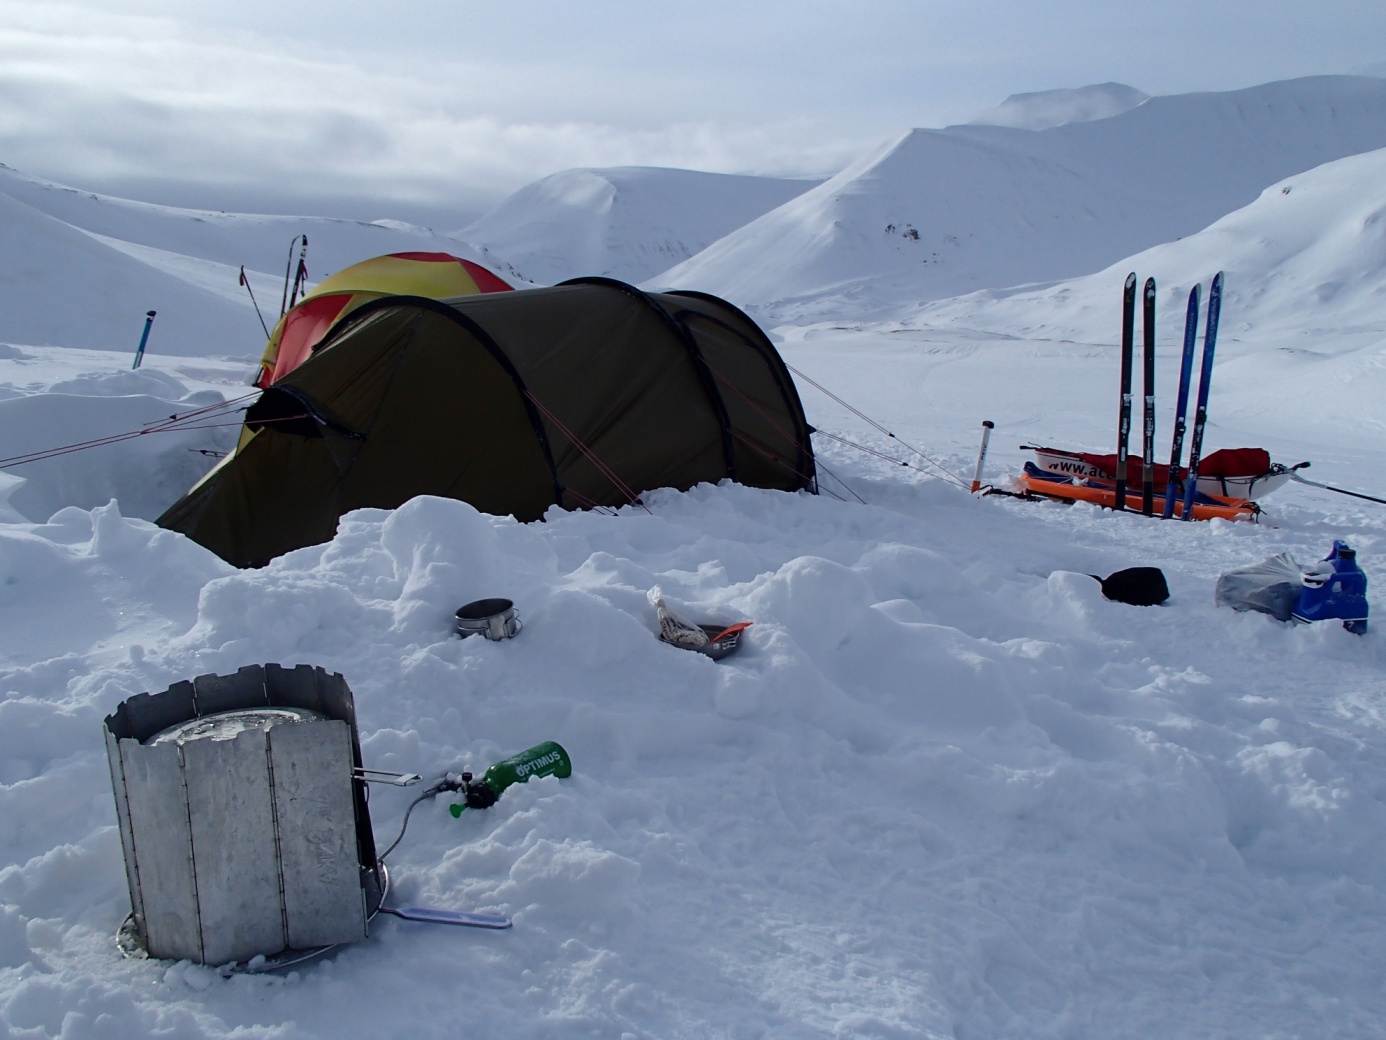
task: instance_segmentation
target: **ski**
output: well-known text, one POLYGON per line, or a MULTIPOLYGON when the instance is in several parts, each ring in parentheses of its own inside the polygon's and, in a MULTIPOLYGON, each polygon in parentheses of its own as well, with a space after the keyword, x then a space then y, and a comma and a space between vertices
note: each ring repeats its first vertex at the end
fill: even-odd
POLYGON ((1143 296, 1143 339, 1144 385, 1142 497, 1142 515, 1149 517, 1153 512, 1154 448, 1155 420, 1155 322, 1156 288, 1155 278, 1146 279, 1143 296))
POLYGON ((1120 402, 1114 510, 1125 510, 1128 448, 1132 404, 1131 393, 1134 340, 1134 319, 1137 276, 1134 271, 1127 276, 1124 289, 1122 320, 1120 402))
POLYGON ((1182 457, 1189 389, 1197 337, 1197 327, 1200 305, 1200 286, 1196 283, 1189 295, 1186 316, 1186 323, 1172 439, 1169 477, 1164 497, 1163 518, 1168 519, 1173 516, 1178 485, 1178 472, 1182 457))
POLYGON ((1192 520, 1192 506, 1196 487, 1203 436, 1206 424, 1207 410, 1218 324, 1223 283, 1223 272, 1218 272, 1213 279, 1208 298, 1208 305, 1198 395, 1190 441, 1190 457, 1184 492, 1184 508, 1183 519, 1192 520))

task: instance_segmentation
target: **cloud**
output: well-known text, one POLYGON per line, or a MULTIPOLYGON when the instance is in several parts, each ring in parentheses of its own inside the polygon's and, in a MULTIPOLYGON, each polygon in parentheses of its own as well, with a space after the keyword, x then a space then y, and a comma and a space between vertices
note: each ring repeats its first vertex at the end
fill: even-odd
POLYGON ((1193 34, 1184 25, 1204 4, 1174 0, 1141 33, 1122 23, 1145 8, 1075 0, 1058 15, 1040 0, 982 0, 963 6, 932 0, 879 0, 866 6, 807 0, 760 6, 740 0, 703 0, 690 6, 614 0, 584 5, 565 0, 517 0, 507 5, 418 0, 403 8, 370 0, 238 0, 236 4, 198 5, 179 0, 75 0, 64 3, 0 0, 0 161, 22 170, 100 191, 121 184, 159 185, 165 200, 225 209, 231 199, 357 198, 477 209, 550 172, 577 166, 664 165, 722 172, 826 176, 903 129, 964 120, 1014 93, 1118 80, 1151 92, 1232 88, 1372 60, 1369 41, 1386 33, 1380 0, 1346 0, 1333 12, 1309 11, 1297 0, 1237 0, 1193 34))
POLYGON ((876 140, 874 133, 831 134, 822 122, 802 117, 737 122, 674 107, 670 120, 641 105, 583 103, 580 97, 618 89, 587 76, 585 87, 558 92, 547 106, 537 97, 555 76, 480 60, 394 64, 377 56, 325 54, 301 43, 202 29, 168 19, 48 5, 16 19, 14 5, 0 5, 7 24, 0 28, 0 151, 8 165, 44 175, 106 182, 158 178, 231 189, 278 184, 291 194, 374 195, 409 200, 498 197, 559 168, 589 165, 667 165, 728 171, 799 175, 832 172, 876 140))

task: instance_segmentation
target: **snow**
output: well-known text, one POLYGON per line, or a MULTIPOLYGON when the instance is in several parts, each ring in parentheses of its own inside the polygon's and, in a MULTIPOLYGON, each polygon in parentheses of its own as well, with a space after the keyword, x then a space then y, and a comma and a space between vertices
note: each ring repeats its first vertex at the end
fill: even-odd
POLYGON ((0 240, 0 263, 7 275, 0 287, 0 337, 20 343, 134 352, 147 309, 158 311, 148 348, 149 353, 181 356, 260 354, 266 339, 250 297, 237 279, 244 265, 261 314, 272 329, 283 298, 284 272, 298 257, 297 236, 306 235, 310 244, 305 258, 311 285, 348 265, 373 256, 402 251, 435 251, 481 260, 481 250, 451 235, 384 218, 370 222, 330 218, 228 213, 167 207, 85 192, 0 166, 0 220, 7 232, 0 240))
MULTIPOLYGON (((799 379, 826 493, 790 495, 725 484, 651 493, 616 516, 557 511, 529 525, 436 497, 348 515, 334 540, 241 572, 150 520, 236 436, 234 427, 154 434, 0 471, 0 1035, 30 1038, 644 1037, 1378 1037, 1383 1032, 1386 894, 1386 655, 1378 625, 1360 638, 1331 623, 1298 627, 1213 605, 1217 574, 1285 551, 1311 562, 1345 538, 1374 583, 1386 573, 1386 513, 1376 504, 1293 483, 1266 500, 1262 524, 1156 522, 1132 515, 966 494, 983 418, 996 422, 985 480, 1000 485, 1021 466, 1020 442, 1111 450, 1119 293, 1128 269, 1160 281, 1158 441, 1166 446, 1184 295, 1224 268, 1228 285, 1206 449, 1262 444, 1280 461, 1312 460, 1311 478, 1379 496, 1386 490, 1382 150, 1272 175, 1177 241, 1151 241, 1070 278, 923 303, 863 279, 855 316, 829 288, 768 329, 799 379), (210 966, 121 958, 112 937, 130 908, 100 725, 124 699, 195 676, 269 662, 318 665, 343 674, 354 691, 366 766, 440 777, 554 738, 572 755, 574 776, 517 784, 491 809, 450 816, 447 795, 419 806, 390 862, 393 902, 507 913, 515 928, 491 933, 377 917, 370 937, 280 974, 224 976, 210 966), (679 614, 706 623, 753 620, 740 651, 720 662, 660 643, 648 592, 656 586, 679 614), (455 608, 488 595, 514 599, 525 628, 503 643, 453 635, 455 608), (1173 596, 1162 608, 1107 602, 1092 577, 1137 564, 1163 568, 1173 596)), ((0 197, 29 237, 1 258, 34 305, 0 314, 0 439, 7 457, 132 429, 241 393, 263 337, 246 334, 151 351, 132 372, 134 322, 149 307, 232 321, 205 280, 209 263, 236 274, 235 235, 283 248, 305 221, 226 214, 224 244, 203 214, 46 190, 15 174, 0 197), (74 284, 91 287, 123 317, 70 304, 74 284), (41 192, 115 223, 35 206, 41 192)), ((383 848, 416 789, 373 788, 369 812, 383 848)), ((1321 83, 1300 84, 1306 123, 1287 163, 1324 137, 1321 83)), ((425 229, 341 224, 368 256, 376 235, 427 236, 425 229)), ((980 212, 997 180, 951 188, 959 214, 980 212)), ((749 267, 744 275, 786 300, 800 287, 749 267)), ((842 281, 866 255, 847 251, 820 259, 842 281)), ((1206 206, 1242 192, 1209 184, 1206 206)), ((1210 95, 1218 111, 1248 102, 1210 95)))
POLYGON ((1149 99, 1149 95, 1124 84, 1110 82, 1081 88, 1054 90, 1011 95, 1000 105, 973 118, 970 122, 974 124, 1003 126, 1034 130, 1040 130, 1072 122, 1080 122, 1107 118, 1129 110, 1149 99))
POLYGON ((907 131, 828 180, 725 237, 691 259, 650 280, 651 286, 696 284, 741 306, 763 322, 803 324, 823 319, 880 320, 915 302, 938 300, 984 289, 1072 278, 1099 270, 1136 252, 1197 232, 1232 210, 1248 204, 1269 184, 1322 163, 1386 146, 1386 80, 1360 77, 1316 77, 1221 93, 1157 97, 1111 118, 1032 130, 973 125, 907 131))
MULTIPOLYGON (((1163 386, 1176 385, 1184 303, 1191 287, 1201 280, 1206 297, 1210 271, 1224 269, 1227 278, 1218 348, 1217 421, 1236 425, 1247 439, 1288 419, 1300 443, 1311 437, 1323 459, 1342 435, 1344 417, 1354 416, 1358 430, 1380 431, 1376 402, 1380 399, 1386 286, 1386 153, 1385 148, 1335 161, 1267 186, 1258 199, 1185 239, 1154 247, 1087 277, 1046 286, 996 290, 912 308, 911 324, 943 331, 961 324, 969 336, 981 333, 1093 344, 1102 342, 1113 313, 1113 289, 1131 269, 1158 280, 1161 313, 1158 329, 1163 386)), ((1110 452, 1104 428, 1093 448, 1110 452)), ((1352 481, 1349 464, 1335 476, 1352 481)), ((1100 393, 1101 382, 1088 384, 1092 394, 1100 393)))
POLYGON ((639 283, 700 252, 716 240, 814 186, 818 181, 703 173, 672 169, 624 167, 562 171, 525 187, 458 233, 464 239, 485 243, 489 253, 503 257, 508 267, 530 282, 552 284, 571 277, 601 275, 639 283))

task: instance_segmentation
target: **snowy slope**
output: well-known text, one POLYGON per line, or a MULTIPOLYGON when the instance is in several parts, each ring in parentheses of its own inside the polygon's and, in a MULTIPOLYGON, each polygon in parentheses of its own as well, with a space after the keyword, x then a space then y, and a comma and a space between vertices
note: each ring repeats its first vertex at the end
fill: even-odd
POLYGON ((970 123, 978 125, 991 125, 1033 130, 1040 130, 1072 122, 1081 122, 1108 118, 1129 110, 1149 99, 1149 95, 1124 84, 1110 82, 1080 88, 1044 91, 1011 95, 999 105, 973 118, 970 123))
POLYGON ((1028 316, 1028 328, 1047 337, 1087 337, 1112 308, 1109 289, 1113 278, 1131 268, 1156 277, 1166 294, 1182 294, 1196 281, 1206 281, 1213 261, 1229 274, 1225 307, 1230 316, 1224 335, 1244 324, 1258 331, 1308 335, 1330 328, 1335 336, 1354 331, 1380 335, 1382 306, 1386 296, 1386 149, 1377 149, 1304 171, 1266 188, 1254 202, 1227 215, 1192 236, 1150 248, 1088 276, 1041 287, 991 290, 915 308, 925 320, 972 317, 990 327, 1015 327, 1028 316))
POLYGON ((480 244, 530 281, 549 284, 577 276, 602 275, 638 283, 690 257, 723 236, 814 186, 816 181, 706 173, 673 169, 627 167, 604 169, 576 169, 559 172, 523 188, 459 233, 460 238, 480 244))
POLYGON ((1187 235, 1254 199, 1266 185, 1329 160, 1386 146, 1386 80, 1350 77, 1322 77, 1271 84, 1242 91, 1158 97, 1111 118, 1033 131, 981 125, 910 131, 817 187, 719 241, 694 258, 650 280, 652 285, 695 287, 724 296, 771 320, 807 320, 819 316, 881 317, 920 300, 940 299, 980 289, 1082 275, 1144 248, 1187 235))
MULTIPOLYGON (((150 308, 159 312, 148 348, 151 352, 185 355, 252 352, 265 339, 249 303, 236 299, 238 269, 184 256, 185 277, 130 255, 118 242, 104 241, 0 193, 0 219, 6 230, 0 241, 0 341, 126 351, 132 357, 150 308)), ((155 254, 159 261, 174 259, 171 254, 155 254)))
POLYGON ((387 219, 374 223, 329 218, 277 216, 180 209, 85 192, 0 166, 0 220, 7 231, 0 240, 0 342, 134 351, 147 309, 159 312, 148 350, 178 356, 221 354, 258 356, 266 340, 249 297, 238 281, 240 265, 246 266, 262 313, 271 327, 279 312, 292 242, 302 233, 308 236, 307 266, 312 283, 348 265, 384 253, 415 250, 448 252, 480 259, 480 251, 453 237, 387 219), (62 307, 51 305, 60 288, 62 307))
POLYGON ((1084 344, 1112 344, 1117 338, 1120 288, 1129 269, 1156 279, 1160 292, 1158 335, 1165 388, 1173 385, 1188 292, 1198 282, 1206 295, 1211 275, 1221 268, 1226 278, 1220 336, 1216 418, 1253 428, 1259 419, 1294 416, 1302 431, 1340 425, 1345 416, 1359 416, 1364 428, 1380 432, 1378 403, 1386 394, 1386 150, 1376 150, 1306 171, 1267 188, 1254 203, 1179 241, 1157 246, 1083 278, 1035 289, 991 291, 920 307, 911 322, 947 335, 954 328, 1084 344))

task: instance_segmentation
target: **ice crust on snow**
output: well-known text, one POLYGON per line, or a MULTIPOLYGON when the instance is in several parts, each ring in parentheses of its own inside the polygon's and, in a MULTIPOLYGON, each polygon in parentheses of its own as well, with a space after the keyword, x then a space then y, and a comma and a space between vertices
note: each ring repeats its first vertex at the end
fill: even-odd
MULTIPOLYGON (((878 279, 861 284, 862 321, 808 302, 771 333, 791 366, 889 428, 890 437, 799 379, 811 425, 900 460, 892 463, 825 436, 815 439, 825 494, 792 496, 726 484, 652 493, 616 516, 558 511, 528 525, 435 497, 346 516, 334 540, 242 572, 150 521, 235 434, 234 428, 156 435, 0 471, 0 1036, 110 1038, 569 1037, 1380 1037, 1386 1018, 1381 921, 1386 914, 1386 654, 1378 626, 1359 638, 1332 624, 1298 627, 1214 606, 1217 574, 1283 552, 1312 562, 1341 537, 1357 548, 1374 605, 1386 573, 1386 516, 1377 505, 1294 484, 1267 498, 1263 524, 1190 524, 966 494, 947 474, 971 474, 982 418, 996 421, 985 479, 998 484, 1020 467, 1020 442, 1111 451, 1116 410, 1118 299, 1128 269, 1159 279, 1157 444, 1166 446, 1184 297, 1222 268, 1228 285, 1205 451, 1256 443, 1284 461, 1314 460, 1313 478, 1379 495, 1386 491, 1386 317, 1383 150, 1292 170, 1176 241, 1154 242, 1072 279, 921 304, 878 279), (490 934, 377 918, 369 938, 283 975, 224 978, 211 967, 120 959, 112 936, 129 908, 101 722, 126 697, 262 662, 317 664, 344 675, 355 693, 366 766, 439 777, 554 738, 573 756, 574 776, 514 785, 492 809, 450 816, 443 798, 419 806, 391 863, 396 901, 512 914, 514 930, 490 934), (651 588, 699 623, 754 621, 738 653, 720 662, 661 643, 651 588), (505 642, 455 638, 455 608, 490 595, 514 599, 526 627, 505 642), (1091 575, 1152 563, 1164 569, 1173 596, 1163 608, 1106 601, 1091 575)), ((237 262, 207 225, 283 248, 296 223, 213 215, 73 194, 0 171, 28 252, 7 253, 35 306, 0 318, 0 437, 8 455, 123 431, 242 391, 260 342, 188 338, 186 355, 155 349, 131 372, 129 350, 95 350, 116 319, 68 305, 72 282, 98 286, 119 271, 143 308, 183 298, 189 316, 221 314, 200 276, 237 262)), ((415 789, 374 788, 369 808, 378 839, 390 840, 415 789)), ((414 232, 354 225, 341 238, 414 232)))

